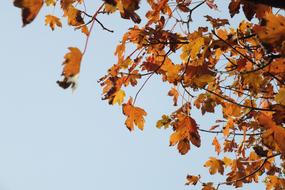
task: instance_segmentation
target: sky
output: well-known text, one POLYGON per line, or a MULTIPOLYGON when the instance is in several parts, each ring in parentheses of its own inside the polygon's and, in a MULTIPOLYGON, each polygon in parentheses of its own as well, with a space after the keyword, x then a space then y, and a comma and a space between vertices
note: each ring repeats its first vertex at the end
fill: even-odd
MULTIPOLYGON (((97 81, 116 60, 113 52, 122 35, 131 25, 130 21, 119 19, 115 16, 105 16, 99 17, 106 27, 115 30, 114 35, 102 30, 99 25, 95 25, 86 54, 82 62, 78 88, 74 94, 69 90, 62 90, 55 82, 60 79, 64 54, 68 52, 67 47, 77 47, 84 49, 85 36, 67 27, 52 32, 49 27, 44 26, 44 15, 50 13, 61 14, 59 10, 44 8, 32 24, 22 28, 20 9, 13 7, 12 1, 0 1, 0 12, 1 24, 0 37, 1 49, 0 53, 1 59, 0 124, 0 190, 111 190, 115 189, 122 190, 187 190, 197 188, 184 185, 186 174, 208 174, 207 169, 202 167, 210 155, 215 155, 211 144, 212 136, 203 133, 202 146, 199 150, 193 146, 188 154, 183 156, 179 154, 175 147, 169 147, 169 137, 171 130, 156 129, 155 123, 164 114, 168 114, 178 108, 173 108, 171 97, 166 96, 170 86, 162 83, 155 77, 148 83, 139 96, 137 105, 144 108, 148 113, 144 132, 137 130, 131 133, 124 125, 125 118, 119 106, 111 106, 105 101, 101 100, 102 89, 97 81)), ((200 126, 205 128, 212 125, 213 115, 194 115, 200 126)), ((88 6, 90 12, 100 5, 101 1, 93 1, 88 6)), ((205 14, 210 11, 205 7, 199 14, 205 14)), ((133 96, 139 86, 127 94, 133 96)), ((229 189, 227 186, 219 189, 229 189)), ((212 176, 205 176, 207 180, 212 176)))

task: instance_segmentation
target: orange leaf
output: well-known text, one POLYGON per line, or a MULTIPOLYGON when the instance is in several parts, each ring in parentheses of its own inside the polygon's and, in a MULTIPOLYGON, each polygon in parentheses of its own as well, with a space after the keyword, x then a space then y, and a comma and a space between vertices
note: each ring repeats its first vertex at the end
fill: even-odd
POLYGON ((219 160, 213 157, 209 157, 211 158, 204 164, 204 167, 209 167, 209 171, 211 175, 212 175, 218 172, 223 175, 224 171, 224 162, 221 160, 219 160))
POLYGON ((38 14, 43 5, 43 0, 15 0, 14 2, 14 6, 15 6, 22 9, 22 16, 23 26, 24 26, 32 22, 38 14))
POLYGON ((62 27, 62 24, 59 18, 55 16, 51 15, 46 15, 45 21, 45 25, 49 25, 52 30, 54 30, 56 26, 61 27, 62 27))
POLYGON ((132 98, 130 98, 127 104, 123 104, 123 114, 128 117, 127 118, 125 122, 125 123, 127 127, 130 131, 134 130, 134 126, 136 125, 139 129, 143 130, 145 121, 144 118, 147 114, 144 110, 138 107, 135 107, 132 103, 132 98))
POLYGON ((80 66, 82 57, 82 53, 81 52, 78 48, 74 47, 69 47, 70 52, 64 55, 65 60, 63 63, 64 66, 62 74, 64 77, 63 81, 58 81, 56 82, 60 85, 59 86, 65 89, 71 86, 73 90, 75 90, 77 86, 77 80, 80 70, 80 66))
POLYGON ((187 175, 186 180, 187 178, 187 183, 186 181, 185 185, 196 185, 200 178, 201 178, 200 175, 196 176, 192 175, 187 175))
POLYGON ((213 145, 215 146, 215 150, 219 156, 220 151, 221 153, 221 148, 220 144, 217 139, 218 138, 214 137, 212 144, 213 145))
POLYGON ((258 36, 262 41, 270 44, 274 46, 275 45, 280 45, 285 39, 285 17, 281 15, 276 15, 272 13, 269 12, 265 14, 264 19, 266 20, 265 24, 266 25, 262 27, 262 29, 257 28, 256 33, 257 31, 258 36))

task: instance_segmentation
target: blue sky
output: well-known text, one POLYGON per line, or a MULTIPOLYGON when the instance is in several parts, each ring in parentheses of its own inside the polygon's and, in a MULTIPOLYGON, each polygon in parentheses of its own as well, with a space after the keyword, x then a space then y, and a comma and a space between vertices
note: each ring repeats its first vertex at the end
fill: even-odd
MULTIPOLYGON (((53 32, 49 28, 44 26, 44 15, 54 10, 45 8, 34 22, 23 29, 19 9, 12 6, 12 1, 0 1, 1 28, 0 33, 1 51, 1 72, 0 79, 1 83, 0 108, 0 190, 113 190, 153 190, 196 189, 184 185, 186 174, 207 174, 207 169, 201 167, 213 151, 211 143, 212 136, 203 134, 202 146, 199 150, 193 147, 187 155, 181 156, 174 147, 168 147, 170 130, 160 130, 155 128, 155 124, 162 114, 170 114, 173 110, 171 98, 166 95, 170 86, 163 84, 156 78, 151 79, 140 95, 137 103, 148 112, 145 130, 130 133, 124 125, 124 118, 119 106, 109 106, 107 102, 101 100, 101 89, 97 81, 115 61, 113 53, 122 34, 132 23, 114 16, 102 16, 102 22, 111 29, 115 30, 114 35, 102 30, 99 25, 95 25, 88 49, 83 61, 79 81, 79 87, 75 93, 68 90, 63 90, 57 86, 56 81, 60 78, 62 61, 68 47, 76 46, 82 49, 86 38, 79 32, 67 27, 53 32)), ((197 114, 195 116, 199 125, 205 128, 213 124, 211 115, 202 117, 197 114)), ((89 5, 91 10, 99 5, 99 1, 89 5)), ((129 91, 129 95, 134 96, 136 89, 129 91)), ((55 14, 61 15, 60 10, 55 10, 55 14)), ((206 14, 202 11, 198 14, 206 14)))

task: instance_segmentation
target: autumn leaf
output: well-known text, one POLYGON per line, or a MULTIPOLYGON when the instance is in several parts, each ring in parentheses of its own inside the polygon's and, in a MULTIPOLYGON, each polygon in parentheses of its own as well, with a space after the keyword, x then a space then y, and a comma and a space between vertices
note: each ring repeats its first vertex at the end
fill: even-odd
POLYGON ((51 15, 46 15, 45 24, 45 25, 49 25, 52 30, 56 29, 55 28, 55 26, 62 27, 62 24, 59 18, 55 16, 51 15))
POLYGON ((212 175, 218 172, 223 175, 224 171, 224 162, 221 160, 219 160, 213 157, 209 157, 211 158, 204 164, 204 167, 209 167, 209 171, 211 175, 212 175))
POLYGON ((190 143, 188 139, 184 139, 180 141, 179 142, 177 146, 177 148, 179 152, 181 155, 185 155, 190 149, 190 143))
POLYGON ((261 39, 263 43, 267 43, 273 46, 277 46, 282 44, 283 40, 285 40, 285 17, 281 15, 276 15, 272 13, 269 12, 265 14, 264 19, 265 26, 263 26, 260 28, 256 27, 256 33, 257 33, 259 38, 261 39))
POLYGON ((123 113, 127 118, 125 122, 126 125, 129 130, 132 131, 134 130, 134 126, 136 126, 141 130, 143 130, 145 121, 144 118, 147 114, 142 108, 136 107, 132 104, 132 98, 130 98, 127 104, 123 104, 123 113))
POLYGON ((38 14, 41 9, 43 5, 43 0, 14 0, 14 6, 15 6, 22 9, 22 18, 23 26, 24 26, 32 22, 38 14))
POLYGON ((178 100, 179 94, 176 88, 171 88, 171 89, 168 93, 169 96, 173 96, 173 105, 176 106, 177 106, 177 102, 178 100))
POLYGON ((70 52, 64 55, 65 60, 63 63, 64 68, 63 69, 62 76, 63 74, 64 78, 62 81, 57 81, 58 85, 64 89, 65 89, 71 86, 72 90, 75 90, 77 86, 77 80, 80 70, 80 66, 82 57, 82 53, 81 52, 78 48, 74 47, 70 47, 68 48, 70 52))
POLYGON ((199 180, 201 177, 200 175, 196 176, 192 175, 187 175, 186 180, 188 181, 184 184, 187 185, 196 185, 199 180))
POLYGON ((221 147, 220 143, 219 143, 217 138, 215 136, 212 142, 212 146, 213 144, 215 148, 215 150, 217 153, 219 155, 221 151, 221 147))
POLYGON ((119 105, 121 105, 123 101, 125 96, 125 92, 122 90, 117 91, 114 95, 113 102, 112 103, 113 105, 117 103, 119 105))
POLYGON ((164 127, 165 129, 169 127, 171 121, 170 117, 166 115, 162 115, 162 119, 157 121, 156 126, 158 128, 164 127))
POLYGON ((68 18, 68 24, 72 26, 79 26, 85 23, 84 22, 82 15, 81 17, 81 11, 80 11, 73 6, 71 4, 71 7, 70 5, 64 15, 65 16, 68 18))

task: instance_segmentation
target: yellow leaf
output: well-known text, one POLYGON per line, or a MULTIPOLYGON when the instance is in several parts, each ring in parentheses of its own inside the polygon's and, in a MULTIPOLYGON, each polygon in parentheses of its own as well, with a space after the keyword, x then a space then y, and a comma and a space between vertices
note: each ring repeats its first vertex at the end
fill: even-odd
POLYGON ((279 93, 276 95, 275 100, 276 102, 280 104, 285 105, 285 88, 280 88, 279 93))
POLYGON ((129 66, 130 65, 133 63, 132 59, 129 57, 128 56, 125 60, 120 63, 120 67, 123 69, 127 69, 129 66))
POLYGON ((46 15, 45 20, 45 25, 49 25, 52 30, 56 29, 55 28, 55 26, 62 27, 62 24, 59 18, 55 16, 51 15, 46 15))
POLYGON ((15 6, 22 9, 22 16, 23 26, 24 26, 32 22, 38 14, 40 10, 41 9, 43 4, 43 0, 14 0, 14 6, 15 6))
POLYGON ((191 45, 191 51, 190 55, 192 59, 196 59, 197 56, 201 49, 201 48, 204 44, 204 38, 202 37, 200 37, 194 41, 190 43, 191 45))
POLYGON ((117 91, 114 95, 114 98, 112 103, 113 105, 117 103, 119 104, 117 105, 121 105, 123 101, 125 96, 125 92, 122 90, 117 91))
POLYGON ((223 161, 226 167, 231 166, 233 162, 232 159, 228 158, 229 157, 225 157, 224 156, 223 161))

